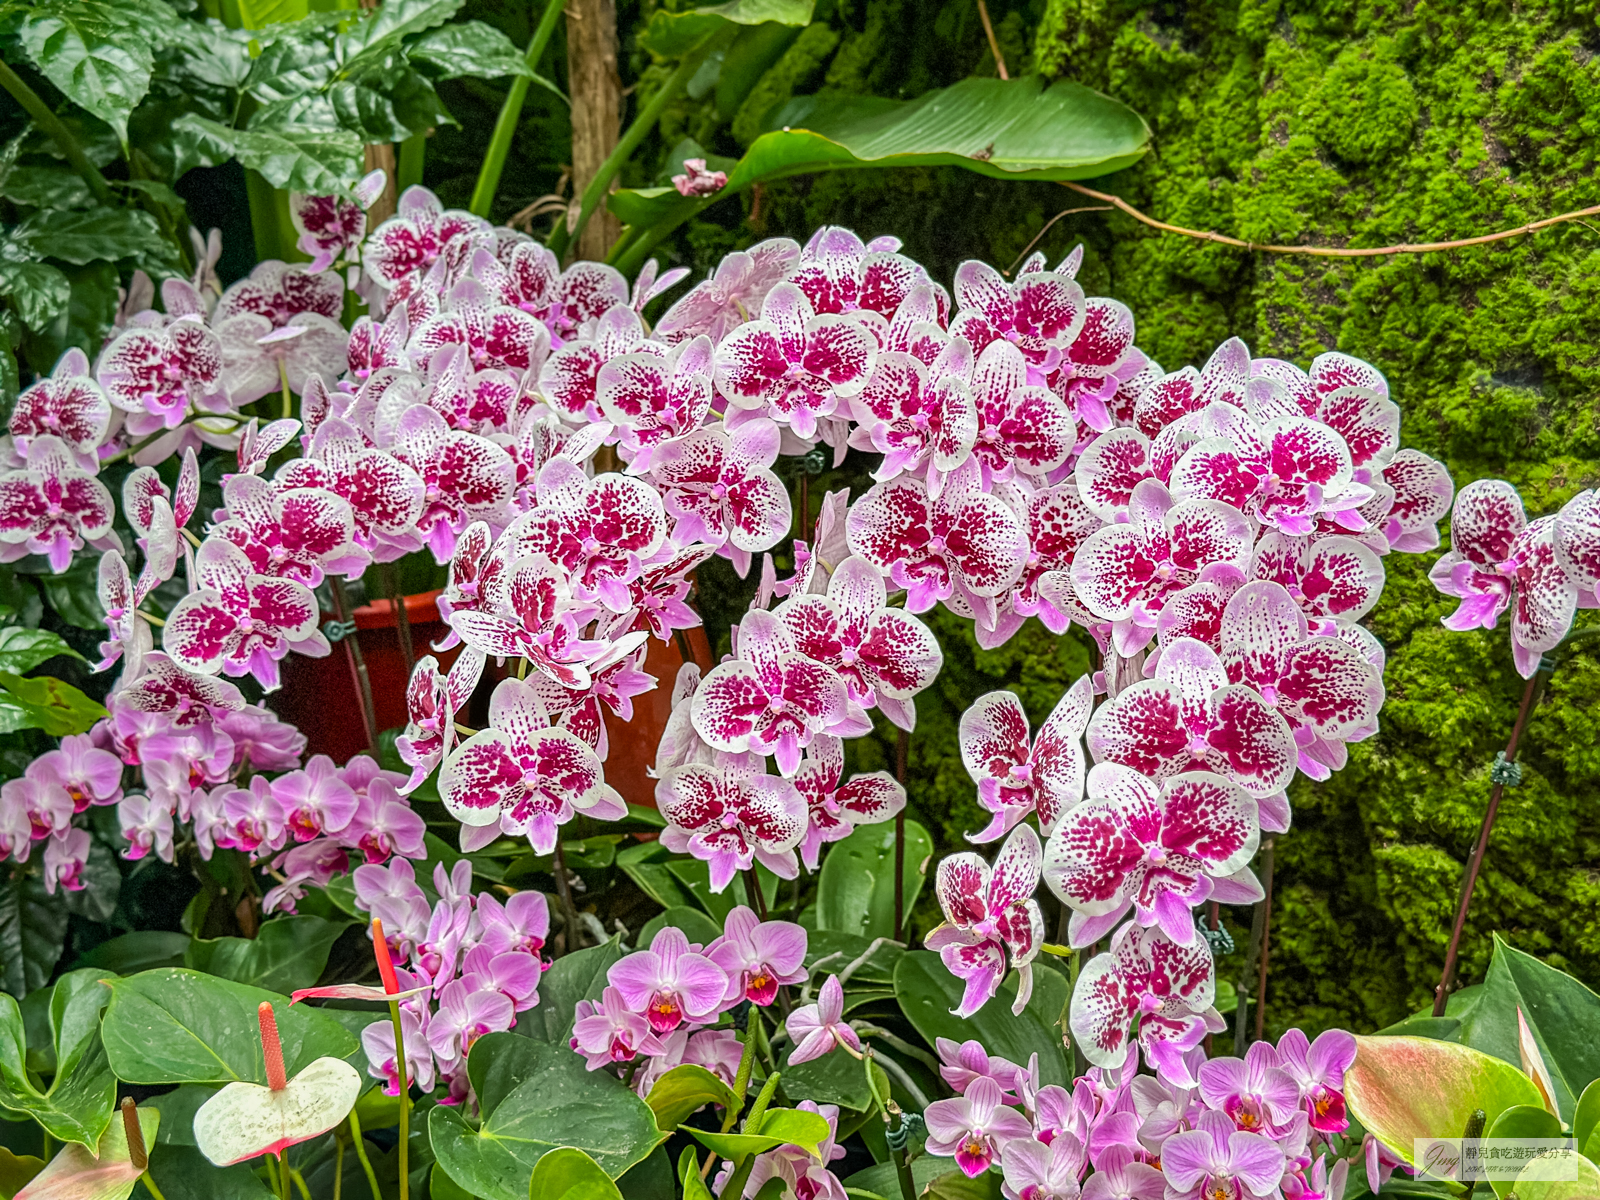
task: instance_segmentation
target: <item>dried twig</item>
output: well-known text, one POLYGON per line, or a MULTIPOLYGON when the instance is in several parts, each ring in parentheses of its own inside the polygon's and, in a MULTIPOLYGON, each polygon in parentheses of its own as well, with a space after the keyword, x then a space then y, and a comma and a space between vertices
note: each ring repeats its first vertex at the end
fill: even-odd
POLYGON ((1090 212, 1111 211, 1111 207, 1107 205, 1095 205, 1068 209, 1060 212, 1050 219, 1019 254, 1010 266, 1002 274, 1009 277, 1057 221, 1068 215, 1090 212))
POLYGON ((999 78, 1004 81, 1009 79, 1006 64, 998 44, 997 38, 988 12, 985 0, 976 0, 979 13, 992 54, 995 60, 999 78))
POLYGON ((1423 253, 1457 249, 1495 242, 1531 233, 1564 222, 1579 221, 1584 217, 1600 215, 1600 204, 1494 233, 1450 241, 1427 243, 1405 243, 1375 248, 1346 248, 1278 245, 1251 242, 1210 231, 1195 230, 1159 221, 1145 214, 1117 196, 1097 191, 1071 181, 1061 181, 1061 185, 1097 200, 1106 201, 1141 223, 1160 230, 1215 243, 1253 251, 1344 258, 1378 257, 1404 253, 1423 253))

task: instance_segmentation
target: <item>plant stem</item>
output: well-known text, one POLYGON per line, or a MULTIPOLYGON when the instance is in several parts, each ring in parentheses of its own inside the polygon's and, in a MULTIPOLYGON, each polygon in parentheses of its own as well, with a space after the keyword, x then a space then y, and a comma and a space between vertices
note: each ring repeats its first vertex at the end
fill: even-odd
POLYGON ((414 135, 401 143, 398 159, 396 187, 397 193, 403 193, 407 188, 422 184, 427 138, 426 133, 414 135))
POLYGON ((359 1121, 353 1108, 348 1116, 354 1148, 368 1181, 373 1200, 383 1200, 375 1172, 365 1149, 359 1121))
MULTIPOLYGON (((1435 995, 1433 1016, 1443 1016, 1454 975, 1465 924, 1504 788, 1504 783, 1496 782, 1493 786, 1476 843, 1468 864, 1448 945, 1444 967, 1435 995)), ((1547 671, 1542 662, 1540 667, 1527 682, 1514 725, 1504 753, 1504 761, 1509 764, 1515 762, 1522 734, 1547 671)))
POLYGON ((108 204, 112 201, 109 185, 98 169, 90 162, 82 148, 64 124, 34 90, 4 62, 0 60, 0 84, 19 104, 39 128, 54 141, 68 163, 85 181, 95 199, 102 204, 108 204))
POLYGON ((287 1152, 286 1150, 275 1156, 278 1164, 277 1175, 277 1190, 281 1200, 291 1200, 292 1194, 289 1165, 287 1159, 287 1152))
POLYGON ((570 953, 577 949, 578 925, 576 911, 571 895, 564 859, 563 846, 558 836, 554 850, 553 866, 566 929, 563 953, 570 953))
MULTIPOLYGON (((362 710, 369 747, 374 758, 378 758, 377 741, 377 725, 370 679, 356 632, 353 630, 343 638, 347 657, 362 705, 362 710)), ((349 606, 342 577, 329 576, 330 589, 334 603, 336 619, 342 623, 346 622, 349 606)))
POLYGON ((1275 837, 1269 837, 1264 848, 1264 897, 1261 903, 1263 911, 1261 945, 1258 971, 1257 994, 1255 1017, 1254 1041, 1262 1041, 1264 1034, 1264 1020, 1267 980, 1270 957, 1270 941, 1275 853, 1275 837))
POLYGON ((395 612, 399 643, 406 669, 406 675, 408 682, 413 672, 416 661, 407 605, 401 587, 398 567, 397 563, 388 563, 385 568, 392 602, 395 612))
POLYGON ((341 1200, 343 1168, 343 1160, 345 1152, 345 1144, 343 1138, 336 1135, 336 1158, 334 1183, 332 1200, 341 1200))
POLYGON ((292 392, 287 377, 286 364, 281 358, 278 365, 281 385, 282 403, 282 419, 290 419, 294 416, 292 392))
POLYGON ((285 1160, 288 1173, 302 1200, 311 1200, 309 1190, 302 1173, 287 1165, 285 1160))
MULTIPOLYGON (((149 1192, 153 1200, 165 1200, 164 1195, 155 1183, 147 1169, 139 1178, 149 1192)), ((335 1200, 339 1200, 336 1195, 335 1200)))
MULTIPOLYGON (((905 826, 905 811, 903 806, 895 817, 894 896, 894 937, 897 942, 906 942, 906 930, 904 904, 905 826)), ((909 747, 909 733, 899 729, 897 742, 896 779, 904 789, 907 774, 909 747)))
POLYGON ((408 1165, 409 1141, 409 1116, 411 1104, 403 1028, 398 1001, 390 1000, 388 1004, 394 1031, 396 1046, 396 1064, 399 1092, 398 1152, 399 1186, 400 1200, 408 1200, 409 1190, 408 1165))
POLYGON ((1249 984, 1256 971, 1258 957, 1264 933, 1265 912, 1263 906, 1259 903, 1254 906, 1250 937, 1245 962, 1237 989, 1238 998, 1234 1024, 1234 1057, 1243 1057, 1249 1045, 1248 1025, 1250 1004, 1249 993, 1249 984))
POLYGON ((563 257, 570 244, 578 238, 615 177, 641 142, 654 127, 667 106, 684 90, 709 50, 712 38, 708 39, 686 54, 649 103, 629 127, 582 194, 578 216, 569 229, 567 221, 558 222, 547 243, 558 258, 563 257))
MULTIPOLYGON (((477 216, 488 218, 530 83, 528 77, 516 77, 513 81, 501 109, 468 207, 477 216)), ((566 0, 547 0, 545 10, 527 48, 524 61, 531 71, 536 69, 565 9, 566 0)))
MULTIPOLYGON (((895 1169, 902 1200, 916 1200, 915 1184, 904 1149, 891 1150, 891 1156, 895 1169)), ((904 1124, 904 1114, 891 1099, 888 1112, 894 1118, 894 1125, 888 1132, 897 1133, 904 1124)))
POLYGON ((767 908, 755 866, 753 864, 743 872, 744 884, 748 903, 751 908, 764 922, 767 918, 767 908))

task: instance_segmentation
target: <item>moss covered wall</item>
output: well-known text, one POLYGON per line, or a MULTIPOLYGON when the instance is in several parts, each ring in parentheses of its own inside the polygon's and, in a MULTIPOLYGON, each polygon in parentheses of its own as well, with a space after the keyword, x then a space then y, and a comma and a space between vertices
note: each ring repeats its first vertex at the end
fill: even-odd
MULTIPOLYGON (((1162 219, 1258 241, 1368 246, 1460 238, 1599 203, 1600 5, 1589 2, 1504 4, 1418 0, 1250 0, 1149 4, 1120 0, 988 0, 1010 69, 1072 77, 1128 102, 1151 122, 1154 150, 1139 166, 1098 184, 1162 219)), ((1256 353, 1305 361, 1334 346, 1379 364, 1405 414, 1404 440, 1447 460, 1458 483, 1496 474, 1516 481, 1537 513, 1600 481, 1600 223, 1568 224, 1491 248, 1347 261, 1252 254, 1151 231, 1116 213, 1065 217, 1041 243, 1053 257, 1085 241, 1084 285, 1134 307, 1141 345, 1170 370, 1203 359, 1228 334, 1243 335, 1256 353)), ((1296 786, 1296 828, 1280 841, 1268 1025, 1379 1027, 1430 1001, 1461 876, 1488 792, 1487 767, 1508 733, 1521 690, 1503 633, 1458 635, 1438 627, 1446 607, 1425 580, 1431 556, 1391 556, 1387 592, 1369 624, 1390 650, 1383 729, 1330 784, 1296 786)), ((1481 978, 1492 933, 1600 985, 1600 667, 1580 656, 1559 670, 1529 732, 1526 786, 1507 793, 1470 925, 1461 974, 1481 978)), ((840 174, 767 189, 751 222, 751 198, 722 205, 677 237, 670 254, 703 272, 725 250, 780 232, 803 239, 819 223, 842 223, 867 236, 893 232, 943 280, 968 256, 1009 266, 1052 214, 1086 202, 1056 186, 1005 184, 955 170, 840 174)), ((659 163, 678 136, 695 136, 714 152, 734 155, 760 126, 758 110, 813 89, 904 96, 996 69, 972 0, 821 0, 819 28, 792 44, 732 121, 711 112, 710 100, 678 105, 653 149, 659 163)), ((912 754, 912 808, 952 848, 979 817, 952 738, 959 711, 985 690, 1015 686, 1037 722, 1087 661, 1082 643, 1051 638, 1034 622, 997 653, 979 653, 957 620, 941 620, 950 664, 923 704, 912 754)), ((711 623, 724 630, 747 594, 729 572, 704 579, 711 623)), ((856 746, 861 768, 893 764, 889 735, 856 746)), ((648 92, 653 71, 638 53, 626 67, 648 92)), ((864 481, 855 469, 815 481, 814 487, 864 481)))

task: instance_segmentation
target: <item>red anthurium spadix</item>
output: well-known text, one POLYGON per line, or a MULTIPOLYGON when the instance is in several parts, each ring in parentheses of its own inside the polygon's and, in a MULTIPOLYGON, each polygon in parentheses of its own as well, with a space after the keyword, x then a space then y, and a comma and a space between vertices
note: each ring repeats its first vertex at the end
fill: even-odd
POLYGON ((1066 812, 1081 799, 1085 766, 1081 740, 1088 721, 1093 697, 1090 678, 1084 675, 1065 693, 1030 745, 1029 724, 1019 698, 1012 691, 996 691, 979 698, 961 717, 959 735, 963 764, 977 785, 979 803, 994 815, 988 826, 969 840, 980 843, 997 840, 1029 814, 1036 814, 1042 830, 1048 835, 1066 812))
POLYGON ((263 1001, 258 1012, 268 1086, 239 1081, 227 1085, 203 1104, 194 1117, 194 1134, 197 1147, 213 1165, 225 1166, 267 1154, 280 1154, 290 1146, 321 1136, 346 1118, 363 1088, 361 1076, 348 1062, 330 1057, 316 1059, 292 1079, 287 1078, 272 1005, 263 1001))

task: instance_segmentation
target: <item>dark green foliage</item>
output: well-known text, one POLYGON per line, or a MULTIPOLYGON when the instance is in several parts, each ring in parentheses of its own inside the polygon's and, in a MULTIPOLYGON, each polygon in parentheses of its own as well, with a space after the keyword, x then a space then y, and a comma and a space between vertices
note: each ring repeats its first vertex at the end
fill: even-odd
MULTIPOLYGON (((1097 0, 989 4, 1011 74, 1038 69, 1104 90, 1142 113, 1156 134, 1147 160, 1099 185, 1163 220, 1265 242, 1371 246, 1466 238, 1591 205, 1600 127, 1600 35, 1592 3, 1403 5, 1362 0, 1226 0, 1204 5, 1097 0)), ((1254 352, 1301 362, 1334 347, 1378 364, 1405 414, 1404 441, 1446 459, 1458 484, 1489 475, 1514 480, 1536 516, 1599 481, 1600 233, 1576 223, 1477 249, 1354 260, 1253 254, 1150 230, 1119 214, 1085 213, 1061 219, 1040 243, 1053 262, 1081 239, 1089 250, 1080 276, 1089 292, 1117 296, 1136 311, 1140 344, 1168 369, 1199 362, 1228 334, 1244 336, 1254 352)), ((1462 873, 1489 793, 1488 766, 1508 735, 1523 683, 1513 672, 1505 633, 1451 634, 1437 624, 1449 607, 1425 578, 1432 556, 1389 556, 1387 592, 1368 624, 1390 649, 1384 727, 1330 783, 1295 787, 1295 827, 1279 844, 1267 1026, 1380 1028, 1432 999, 1462 873)), ((1600 670, 1587 650, 1562 665, 1531 721, 1524 787, 1507 791, 1467 931, 1460 978, 1482 979, 1494 933, 1590 982, 1600 981, 1600 755, 1592 729, 1600 670)), ((951 170, 843 173, 766 188, 752 224, 749 198, 713 209, 677 236, 674 254, 704 272, 727 250, 768 235, 804 238, 819 224, 842 223, 866 237, 893 232, 942 281, 969 256, 1007 267, 1055 212, 1090 202, 1052 185, 1003 184, 951 170)), ((1052 638, 1034 622, 999 652, 978 653, 964 622, 937 617, 948 665, 921 704, 910 760, 911 811, 949 852, 979 814, 953 738, 960 711, 984 690, 1015 686, 1036 722, 1087 663, 1084 645, 1052 638)), ((908 96, 995 68, 972 1, 844 0, 823 16, 840 39, 827 65, 780 61, 750 95, 783 95, 798 69, 822 79, 819 91, 908 96)), ((714 643, 749 595, 725 571, 706 589, 714 643)), ((894 769, 894 730, 854 744, 853 769, 894 769)), ((703 132, 715 122, 686 100, 673 129, 703 132)), ((736 154, 740 145, 724 124, 707 149, 736 154)), ((1223 914, 1241 944, 1249 914, 1223 914)), ((1224 978, 1242 969, 1243 947, 1220 965, 1224 978)))

